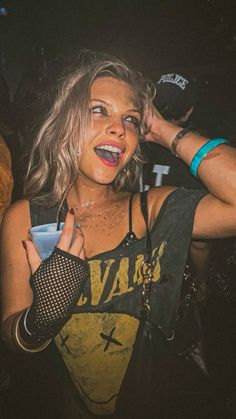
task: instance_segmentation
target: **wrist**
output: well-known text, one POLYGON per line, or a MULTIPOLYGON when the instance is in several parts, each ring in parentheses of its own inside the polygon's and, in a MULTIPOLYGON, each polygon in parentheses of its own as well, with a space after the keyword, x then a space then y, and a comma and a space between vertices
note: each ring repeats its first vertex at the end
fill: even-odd
POLYGON ((8 318, 2 325, 2 341, 6 344, 8 348, 15 352, 17 351, 22 352, 28 352, 33 353, 41 351, 47 347, 51 340, 47 340, 46 342, 29 342, 25 341, 21 334, 19 325, 23 318, 25 314, 26 310, 22 310, 22 311, 15 313, 8 318))
POLYGON ((24 329, 25 325, 25 316, 28 312, 28 310, 24 310, 18 317, 15 323, 14 333, 13 334, 15 341, 16 346, 19 351, 24 352, 33 353, 40 352, 46 348, 49 344, 51 342, 51 338, 43 342, 34 342, 32 338, 28 338, 28 331, 24 329))
POLYGON ((173 139, 170 146, 170 150, 172 154, 179 158, 180 157, 177 151, 177 148, 179 144, 179 141, 187 135, 191 133, 191 130, 185 128, 178 131, 178 132, 173 139))
POLYGON ((10 349, 14 351, 18 350, 17 349, 17 347, 15 343, 14 335, 15 325, 18 318, 19 317, 20 317, 23 312, 24 311, 20 311, 18 312, 13 314, 6 319, 3 323, 1 329, 1 337, 4 344, 10 349))

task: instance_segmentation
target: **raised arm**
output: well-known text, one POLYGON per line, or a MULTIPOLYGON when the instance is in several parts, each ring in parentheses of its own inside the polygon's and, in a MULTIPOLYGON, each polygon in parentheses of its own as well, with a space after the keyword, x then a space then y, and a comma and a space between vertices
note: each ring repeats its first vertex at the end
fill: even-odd
MULTIPOLYGON (((168 122, 161 118, 158 112, 154 110, 151 120, 151 128, 146 139, 156 142, 173 151, 189 166, 194 170, 205 185, 209 192, 200 202, 197 207, 194 220, 193 237, 200 238, 216 238, 236 235, 236 150, 225 144, 220 144, 216 146, 211 142, 208 146, 213 148, 205 154, 199 151, 211 139, 196 134, 192 132, 188 132, 180 139, 174 142, 175 147, 173 147, 173 141, 182 128, 168 122), (194 157, 198 167, 192 163, 194 157), (201 153, 206 155, 201 158, 201 153)), ((155 204, 152 209, 155 211, 155 204)))

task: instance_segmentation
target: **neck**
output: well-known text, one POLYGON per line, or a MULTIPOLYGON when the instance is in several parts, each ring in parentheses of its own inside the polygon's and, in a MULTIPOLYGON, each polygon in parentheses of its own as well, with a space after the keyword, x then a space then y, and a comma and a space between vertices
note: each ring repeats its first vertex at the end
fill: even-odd
POLYGON ((68 201, 70 201, 70 206, 85 208, 95 205, 99 205, 109 200, 113 197, 115 193, 111 185, 102 185, 94 182, 89 179, 82 176, 79 176, 76 182, 72 187, 68 195, 68 201))

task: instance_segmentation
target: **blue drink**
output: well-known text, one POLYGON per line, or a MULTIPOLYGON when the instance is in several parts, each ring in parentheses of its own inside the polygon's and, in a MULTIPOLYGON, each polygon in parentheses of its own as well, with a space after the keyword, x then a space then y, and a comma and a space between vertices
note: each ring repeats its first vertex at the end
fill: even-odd
POLYGON ((46 259, 52 252, 57 244, 59 240, 64 223, 60 223, 60 230, 57 230, 57 223, 49 223, 51 224, 46 224, 33 227, 29 230, 30 235, 33 242, 42 260, 46 259))

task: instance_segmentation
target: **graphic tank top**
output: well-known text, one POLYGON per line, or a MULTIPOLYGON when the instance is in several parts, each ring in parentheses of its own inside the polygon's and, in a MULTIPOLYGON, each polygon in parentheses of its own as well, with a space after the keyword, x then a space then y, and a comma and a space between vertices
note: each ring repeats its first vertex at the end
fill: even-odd
MULTIPOLYGON (((140 310, 142 279, 140 268, 144 258, 145 238, 137 239, 131 230, 126 237, 118 247, 94 256, 88 259, 90 267, 90 277, 69 321, 65 325, 55 339, 56 344, 72 380, 80 396, 90 412, 95 415, 101 415, 112 414, 115 410, 117 398, 132 352, 140 317, 140 310)), ((155 264, 154 274, 150 301, 151 311, 151 321, 161 328, 166 337, 171 336, 175 325, 184 270, 192 233, 193 220, 196 205, 206 192, 200 191, 191 191, 181 188, 170 194, 164 203, 151 231, 152 251, 152 260, 155 264)), ((32 225, 56 222, 57 208, 44 209, 30 202, 32 225)))

